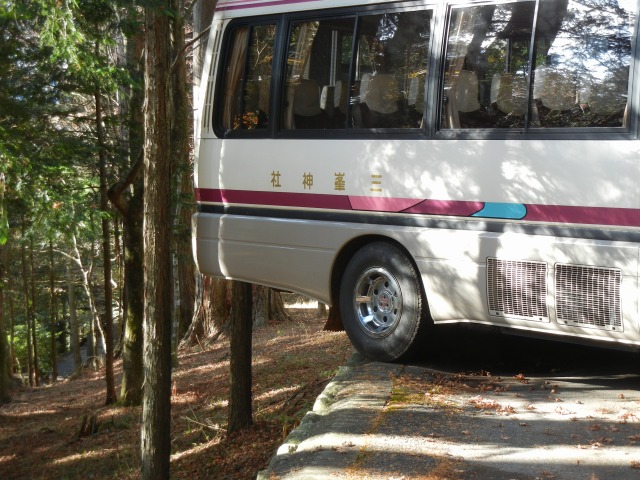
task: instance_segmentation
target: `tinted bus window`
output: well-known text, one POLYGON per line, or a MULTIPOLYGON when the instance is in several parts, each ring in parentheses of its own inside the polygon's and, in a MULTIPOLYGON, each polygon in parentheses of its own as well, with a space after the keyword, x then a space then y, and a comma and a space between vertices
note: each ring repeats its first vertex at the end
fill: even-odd
POLYGON ((283 96, 283 115, 282 128, 287 129, 400 128, 417 128, 421 127, 424 104, 424 92, 427 69, 431 19, 431 11, 386 13, 359 17, 358 36, 355 43, 353 39, 356 22, 355 18, 326 19, 293 23, 291 30, 287 59, 285 92, 283 96))
POLYGON ((453 9, 450 18, 445 67, 442 124, 443 128, 523 128, 525 119, 529 48, 535 8, 534 1, 516 4, 479 6, 453 9))
POLYGON ((268 127, 270 115, 269 108, 269 96, 272 70, 273 52, 276 30, 275 25, 260 25, 258 26, 237 28, 232 32, 229 44, 223 80, 222 105, 220 109, 220 126, 226 130, 247 130, 264 129, 268 127))
POLYGON ((595 0, 539 2, 537 24, 534 20, 535 2, 452 8, 449 18, 441 110, 441 128, 446 129, 497 128, 537 128, 622 127, 625 123, 633 27, 635 23, 635 4, 625 0, 606 2, 595 0), (534 24, 536 25, 533 56, 529 52, 534 24))
POLYGON ((564 2, 540 2, 535 43, 535 67, 533 82, 532 126, 547 127, 620 127, 624 125, 627 99, 632 33, 635 20, 635 2, 617 1, 604 2, 595 0, 583 0, 564 2))
POLYGON ((343 18, 341 19, 324 19, 320 21, 297 22, 292 25, 287 58, 283 124, 283 129, 311 129, 344 128, 347 102, 346 92, 349 76, 350 61, 355 18, 343 18), (344 98, 340 98, 340 93, 344 93, 344 98))

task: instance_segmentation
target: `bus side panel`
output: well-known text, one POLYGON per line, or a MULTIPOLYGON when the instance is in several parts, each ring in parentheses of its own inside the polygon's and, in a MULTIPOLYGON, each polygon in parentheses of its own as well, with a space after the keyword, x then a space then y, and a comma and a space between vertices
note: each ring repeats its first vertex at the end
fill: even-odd
POLYGON ((302 293, 325 303, 331 304, 330 283, 333 264, 338 251, 349 239, 378 230, 371 225, 367 226, 298 220, 285 220, 270 218, 199 213, 193 217, 195 235, 194 240, 195 255, 200 271, 207 274, 236 279, 302 293))
POLYGON ((502 234, 453 231, 445 232, 425 231, 421 238, 417 262, 422 274, 431 314, 436 323, 460 322, 468 321, 508 327, 606 340, 615 340, 627 343, 639 343, 640 329, 638 318, 638 245, 633 243, 598 241, 517 234, 502 234), (555 267, 560 264, 573 268, 585 266, 616 270, 621 272, 620 297, 620 307, 622 315, 622 328, 615 331, 559 323, 556 312, 555 267), (540 263, 546 270, 544 296, 542 300, 548 309, 547 317, 519 318, 515 316, 492 315, 489 310, 488 295, 487 258, 493 258, 513 264, 540 263))
POLYGON ((205 273, 248 281, 302 293, 326 303, 331 303, 331 271, 337 254, 345 244, 356 238, 368 235, 384 236, 404 246, 416 261, 421 274, 431 315, 435 323, 470 322, 627 343, 639 343, 640 329, 638 323, 638 245, 631 243, 587 240, 513 234, 359 224, 204 214, 194 216, 197 231, 196 254, 200 269, 205 273), (556 264, 575 266, 589 265, 619 270, 621 274, 620 301, 622 328, 614 331, 559 323, 556 318, 554 288, 554 271, 556 264), (548 312, 546 318, 520 318, 513 316, 491 315, 488 304, 487 258, 516 262, 538 262, 546 267, 544 302, 548 312))

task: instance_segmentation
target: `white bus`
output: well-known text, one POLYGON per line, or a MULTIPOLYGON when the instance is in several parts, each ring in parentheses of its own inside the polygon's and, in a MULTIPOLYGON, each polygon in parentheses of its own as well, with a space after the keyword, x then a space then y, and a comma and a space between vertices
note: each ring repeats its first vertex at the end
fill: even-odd
POLYGON ((338 308, 344 328, 357 349, 371 358, 393 361, 424 346, 425 339, 439 324, 470 322, 573 341, 595 341, 608 346, 635 349, 640 346, 639 284, 640 246, 640 150, 638 117, 640 87, 637 36, 638 0, 439 0, 423 1, 343 0, 219 0, 211 30, 197 114, 195 182, 198 209, 193 219, 194 250, 201 272, 301 293, 338 308))

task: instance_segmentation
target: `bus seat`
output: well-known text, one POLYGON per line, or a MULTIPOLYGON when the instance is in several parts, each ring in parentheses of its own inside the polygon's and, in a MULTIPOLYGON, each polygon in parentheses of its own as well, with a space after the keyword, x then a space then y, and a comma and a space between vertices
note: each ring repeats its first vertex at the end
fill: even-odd
POLYGON ((326 112, 331 116, 332 116, 334 109, 333 96, 334 98, 334 86, 329 85, 325 85, 322 89, 320 97, 320 108, 326 112))
POLYGON ((526 79, 521 76, 515 76, 511 74, 501 74, 497 73, 492 77, 491 94, 491 104, 495 103, 500 111, 507 114, 522 115, 526 114, 526 79))
POLYGON ((480 103, 478 99, 478 94, 479 90, 478 85, 478 79, 476 73, 472 71, 463 70, 456 76, 455 83, 455 99, 457 111, 465 113, 473 112, 480 109, 480 103))
MULTIPOLYGON (((559 111, 567 111, 574 107, 576 103, 576 86, 574 82, 566 76, 554 71, 546 71, 542 77, 542 85, 540 85, 539 98, 543 106, 550 110, 559 111)), ((540 76, 537 80, 540 81, 540 76)))
POLYGON ((339 80, 336 83, 333 89, 333 110, 332 123, 334 128, 344 128, 345 126, 349 100, 347 83, 339 80))
POLYGON ((395 128, 401 126, 400 109, 399 105, 400 97, 397 81, 392 74, 384 74, 378 73, 371 75, 367 74, 363 77, 361 87, 361 102, 362 126, 366 128, 395 128))
POLYGON ((326 128, 326 117, 320 106, 320 90, 318 84, 314 80, 306 79, 301 79, 295 89, 293 100, 293 108, 294 124, 296 129, 303 129, 326 128))
POLYGON ((424 77, 415 77, 410 80, 408 94, 407 98, 408 100, 408 106, 417 111, 418 112, 423 113, 424 109, 424 77))
MULTIPOLYGON (((376 74, 370 76, 366 85, 366 89, 363 95, 364 102, 370 110, 384 114, 392 114, 399 110, 398 100, 399 102, 399 94, 397 81, 392 74, 376 74)), ((365 81, 363 77, 363 85, 365 85, 365 81)))
POLYGON ((348 87, 346 82, 341 81, 337 81, 334 88, 334 94, 333 101, 334 109, 337 110, 341 113, 346 115, 347 111, 348 101, 348 87))
POLYGON ((603 82, 599 82, 591 81, 588 98, 589 107, 592 112, 601 115, 610 115, 624 112, 627 102, 627 97, 629 70, 628 68, 622 68, 615 71, 603 82))

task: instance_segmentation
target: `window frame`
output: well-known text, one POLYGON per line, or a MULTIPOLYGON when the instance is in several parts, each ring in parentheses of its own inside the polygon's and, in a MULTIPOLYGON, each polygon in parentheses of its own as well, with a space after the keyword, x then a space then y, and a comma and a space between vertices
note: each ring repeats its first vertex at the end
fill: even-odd
MULTIPOLYGON (((531 74, 528 75, 527 110, 525 126, 517 129, 499 128, 441 129, 442 100, 444 84, 444 70, 451 14, 453 9, 486 5, 497 5, 527 2, 532 0, 452 0, 448 1, 424 0, 412 0, 352 7, 342 7, 258 16, 230 20, 223 28, 223 35, 216 73, 211 124, 213 133, 217 138, 230 139, 262 139, 266 138, 299 139, 372 139, 499 140, 531 139, 548 140, 627 140, 639 138, 640 120, 640 85, 635 85, 640 80, 640 60, 635 60, 640 51, 640 4, 636 8, 635 23, 632 28, 627 107, 629 111, 627 125, 619 127, 531 127, 529 102, 532 93, 531 74), (356 18, 349 75, 351 86, 354 75, 354 49, 359 33, 360 17, 388 12, 419 11, 432 12, 424 97, 423 124, 422 128, 376 128, 298 129, 286 130, 282 128, 282 98, 285 88, 286 57, 288 52, 288 41, 293 23, 332 18, 356 18), (268 129, 225 129, 221 127, 220 107, 223 103, 223 70, 227 64, 232 33, 237 28, 245 26, 253 27, 262 25, 276 25, 276 33, 270 90, 270 119, 268 129)), ((534 33, 537 25, 539 0, 533 0, 535 4, 534 33)), ((533 61, 535 34, 531 38, 529 56, 533 61)))

